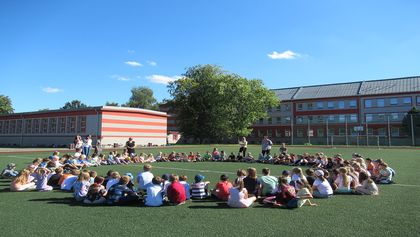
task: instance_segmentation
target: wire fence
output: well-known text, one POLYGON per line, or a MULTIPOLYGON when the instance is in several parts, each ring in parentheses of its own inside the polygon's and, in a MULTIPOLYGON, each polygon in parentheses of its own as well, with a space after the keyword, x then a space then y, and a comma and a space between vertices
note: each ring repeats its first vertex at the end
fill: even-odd
POLYGON ((276 144, 283 143, 294 145, 303 145, 307 144, 316 145, 341 146, 414 146, 420 145, 420 115, 416 114, 409 114, 404 116, 397 121, 393 114, 370 117, 365 117, 362 123, 359 123, 349 120, 347 116, 343 117, 342 121, 330 122, 327 115, 322 121, 314 121, 309 119, 297 121, 296 119, 292 119, 288 125, 283 124, 278 126, 274 125, 267 126, 263 125, 255 126, 253 132, 249 138, 251 143, 259 143, 262 137, 266 135, 270 137, 276 144))

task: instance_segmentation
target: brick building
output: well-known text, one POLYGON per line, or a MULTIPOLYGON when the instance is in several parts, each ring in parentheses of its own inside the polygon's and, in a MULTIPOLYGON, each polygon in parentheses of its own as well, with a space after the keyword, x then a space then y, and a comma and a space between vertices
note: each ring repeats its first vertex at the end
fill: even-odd
POLYGON ((92 107, 74 110, 54 110, 11 114, 7 115, 0 115, 0 145, 35 146, 67 145, 73 142, 74 137, 79 134, 80 136, 92 135, 93 139, 101 138, 102 144, 107 145, 116 144, 123 144, 127 141, 128 137, 133 137, 137 145, 166 145, 167 141, 167 113, 143 109, 106 106, 92 107))

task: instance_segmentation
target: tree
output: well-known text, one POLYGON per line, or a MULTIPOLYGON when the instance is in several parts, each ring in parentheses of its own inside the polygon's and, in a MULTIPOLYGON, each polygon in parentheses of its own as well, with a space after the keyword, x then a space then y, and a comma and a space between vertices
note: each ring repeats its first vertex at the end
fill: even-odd
POLYGON ((412 131, 412 127, 413 129, 415 138, 416 137, 420 137, 420 110, 419 110, 415 107, 414 107, 409 111, 407 112, 402 121, 402 126, 403 130, 407 133, 407 135, 411 137, 412 131))
POLYGON ((153 95, 153 91, 150 88, 141 86, 142 87, 133 87, 131 90, 132 95, 127 103, 122 106, 140 108, 155 110, 159 107, 156 100, 153 95))
POLYGON ((89 107, 87 105, 83 103, 79 100, 73 100, 70 102, 66 102, 65 104, 61 109, 67 110, 72 109, 76 109, 89 107))
POLYGON ((173 98, 172 103, 176 109, 177 119, 178 125, 184 136, 197 139, 201 142, 206 138, 218 141, 230 140, 236 137, 249 135, 252 130, 251 125, 260 118, 267 117, 267 108, 278 106, 279 100, 275 94, 264 86, 262 80, 249 80, 238 75, 225 72, 220 67, 212 65, 199 65, 187 69, 182 78, 169 84, 168 86, 170 94, 173 98))
POLYGON ((105 105, 108 106, 118 106, 120 105, 116 102, 109 102, 107 101, 105 105))
POLYGON ((8 96, 2 95, 0 95, 0 114, 10 114, 14 112, 14 108, 13 110, 11 99, 8 96))

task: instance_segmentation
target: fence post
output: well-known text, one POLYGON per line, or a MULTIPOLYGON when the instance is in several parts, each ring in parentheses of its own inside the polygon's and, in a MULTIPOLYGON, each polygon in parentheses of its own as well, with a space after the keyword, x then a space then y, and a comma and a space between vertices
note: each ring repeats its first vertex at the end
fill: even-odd
POLYGON ((388 146, 391 147, 391 137, 390 122, 389 115, 388 113, 387 120, 388 134, 388 146))
POLYGON ((328 147, 329 143, 329 134, 328 119, 328 115, 326 118, 326 144, 328 147))
POLYGON ((411 130, 412 142, 412 146, 415 146, 415 142, 414 131, 413 114, 411 114, 411 130))
POLYGON ((347 118, 347 114, 345 117, 345 134, 346 146, 348 147, 349 146, 348 141, 348 127, 347 118))

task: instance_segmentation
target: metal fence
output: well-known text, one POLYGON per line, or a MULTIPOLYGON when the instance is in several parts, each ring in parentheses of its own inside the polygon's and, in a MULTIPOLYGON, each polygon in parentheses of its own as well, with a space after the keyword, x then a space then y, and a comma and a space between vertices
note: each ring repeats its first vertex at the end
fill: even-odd
POLYGON ((262 136, 267 135, 277 144, 282 143, 297 145, 301 145, 305 144, 334 146, 338 145, 357 146, 415 146, 420 145, 420 115, 409 114, 405 116, 403 120, 399 119, 397 122, 390 114, 381 116, 374 120, 366 118, 362 123, 356 123, 348 120, 347 116, 340 122, 330 122, 327 118, 321 122, 314 122, 308 119, 302 122, 297 123, 293 119, 288 125, 274 126, 256 126, 253 133, 249 139, 252 143, 259 143, 262 136))

